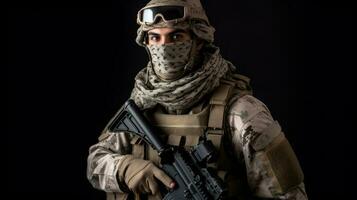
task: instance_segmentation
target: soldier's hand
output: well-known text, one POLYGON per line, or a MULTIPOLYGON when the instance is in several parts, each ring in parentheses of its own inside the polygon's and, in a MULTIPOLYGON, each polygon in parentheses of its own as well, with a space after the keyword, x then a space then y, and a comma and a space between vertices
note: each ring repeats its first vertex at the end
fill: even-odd
POLYGON ((169 188, 173 188, 174 184, 173 180, 154 164, 150 161, 145 160, 136 158, 131 155, 126 155, 121 162, 119 166, 119 176, 121 175, 127 186, 131 191, 140 193, 151 194, 156 194, 159 190, 157 180, 161 181, 165 186, 169 188))

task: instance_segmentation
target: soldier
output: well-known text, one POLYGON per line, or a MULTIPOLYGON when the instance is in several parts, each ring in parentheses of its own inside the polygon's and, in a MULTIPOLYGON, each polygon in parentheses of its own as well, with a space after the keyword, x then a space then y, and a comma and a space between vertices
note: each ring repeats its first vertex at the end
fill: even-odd
MULTIPOLYGON (((137 74, 131 97, 146 115, 149 120, 157 129, 168 144, 189 147, 196 145, 203 138, 211 140, 219 153, 214 163, 209 164, 228 187, 228 199, 307 199, 303 181, 303 174, 298 161, 278 122, 274 120, 265 104, 253 97, 248 78, 237 73, 233 64, 221 57, 218 47, 213 45, 215 29, 211 25, 199 0, 152 0, 138 12, 137 19, 139 26, 136 42, 147 50, 150 60, 147 66, 137 74)), ((159 182, 172 189, 176 184, 160 168, 160 159, 155 151, 138 137, 127 133, 119 132, 111 133, 106 127, 99 138, 99 142, 89 149, 87 176, 93 187, 107 192, 107 199, 161 199, 161 194, 158 186, 159 182)))

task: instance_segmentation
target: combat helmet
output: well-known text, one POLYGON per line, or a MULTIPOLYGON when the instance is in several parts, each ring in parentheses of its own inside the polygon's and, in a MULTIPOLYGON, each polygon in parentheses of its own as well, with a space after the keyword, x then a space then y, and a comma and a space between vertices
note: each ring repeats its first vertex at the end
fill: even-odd
POLYGON ((201 4, 200 0, 150 0, 137 14, 137 22, 140 26, 138 30, 137 35, 136 42, 141 46, 145 46, 144 42, 146 33, 149 30, 154 28, 167 27, 189 29, 199 38, 203 39, 209 43, 213 43, 215 29, 210 24, 207 16, 204 9, 201 4))

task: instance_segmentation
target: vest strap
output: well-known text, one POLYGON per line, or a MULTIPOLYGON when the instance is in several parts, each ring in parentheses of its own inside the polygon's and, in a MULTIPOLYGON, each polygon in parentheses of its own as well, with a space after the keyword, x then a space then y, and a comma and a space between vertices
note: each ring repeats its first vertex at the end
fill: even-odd
POLYGON ((211 108, 208 123, 208 127, 211 128, 217 129, 221 129, 223 128, 223 124, 225 107, 230 96, 233 87, 234 86, 225 84, 221 84, 215 91, 212 96, 209 103, 211 108))
POLYGON ((230 85, 225 84, 221 84, 215 91, 212 96, 210 100, 210 104, 219 105, 226 105, 228 99, 231 91, 232 86, 230 85))
POLYGON ((223 130, 216 129, 218 130, 208 130, 207 132, 207 136, 206 136, 208 140, 211 140, 215 148, 218 150, 220 149, 222 136, 224 135, 224 134, 223 130))

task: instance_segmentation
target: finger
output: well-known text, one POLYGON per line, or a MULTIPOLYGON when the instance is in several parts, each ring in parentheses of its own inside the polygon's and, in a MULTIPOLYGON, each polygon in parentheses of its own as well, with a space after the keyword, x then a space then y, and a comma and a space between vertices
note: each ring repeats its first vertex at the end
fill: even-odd
POLYGON ((150 190, 151 195, 152 194, 156 194, 158 191, 158 185, 155 179, 153 178, 155 177, 152 177, 147 179, 147 184, 150 190))
POLYGON ((163 199, 161 193, 160 192, 156 192, 158 193, 154 194, 150 197, 153 197, 148 199, 156 199, 154 200, 159 199, 163 199))
POLYGON ((155 177, 159 180, 167 187, 171 188, 174 181, 164 172, 158 168, 156 167, 153 168, 153 173, 155 177))
POLYGON ((139 184, 138 191, 140 193, 146 194, 150 194, 151 191, 150 190, 148 184, 147 186, 147 181, 146 183, 144 182, 141 184, 139 184))

